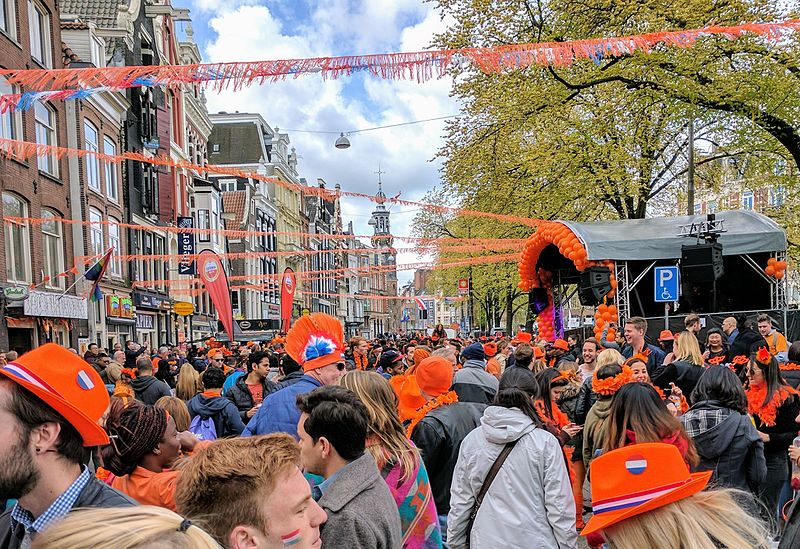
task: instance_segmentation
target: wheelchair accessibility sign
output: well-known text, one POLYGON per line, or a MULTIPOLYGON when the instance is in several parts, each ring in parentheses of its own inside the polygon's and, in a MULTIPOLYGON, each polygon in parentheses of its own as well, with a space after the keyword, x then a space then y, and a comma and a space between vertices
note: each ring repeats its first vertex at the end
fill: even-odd
POLYGON ((664 303, 675 302, 679 300, 680 290, 679 266, 668 266, 666 267, 654 267, 655 302, 660 303, 664 303))

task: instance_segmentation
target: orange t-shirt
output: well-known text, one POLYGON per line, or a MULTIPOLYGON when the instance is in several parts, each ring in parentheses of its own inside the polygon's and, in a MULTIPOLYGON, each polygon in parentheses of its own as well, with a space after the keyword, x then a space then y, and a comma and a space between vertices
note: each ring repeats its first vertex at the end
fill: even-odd
POLYGON ((156 473, 139 466, 129 475, 114 478, 110 486, 129 496, 142 505, 153 505, 169 509, 176 513, 175 494, 176 484, 179 472, 172 470, 166 470, 160 473, 156 473))

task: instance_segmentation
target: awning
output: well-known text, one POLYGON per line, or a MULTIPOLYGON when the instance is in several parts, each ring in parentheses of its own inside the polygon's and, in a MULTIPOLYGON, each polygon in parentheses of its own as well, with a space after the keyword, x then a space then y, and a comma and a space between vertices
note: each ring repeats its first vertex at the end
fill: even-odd
MULTIPOLYGON (((678 236, 681 226, 706 221, 706 215, 687 216, 583 223, 563 221, 579 238, 585 246, 589 260, 646 260, 677 259, 681 257, 681 246, 697 242, 694 238, 678 236)), ((723 255, 728 256, 767 252, 785 251, 787 247, 786 235, 783 229, 770 218, 750 210, 716 212, 716 220, 724 220, 723 226, 726 231, 718 238, 723 247, 723 255)))

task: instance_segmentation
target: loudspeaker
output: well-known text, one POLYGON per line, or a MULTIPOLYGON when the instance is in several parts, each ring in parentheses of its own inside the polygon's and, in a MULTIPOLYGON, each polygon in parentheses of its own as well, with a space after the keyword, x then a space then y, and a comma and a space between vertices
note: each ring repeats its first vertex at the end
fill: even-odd
POLYGON ((682 280, 686 282, 693 283, 713 282, 723 276, 724 272, 724 265, 722 252, 723 248, 721 243, 716 242, 682 246, 681 272, 682 280))
POLYGON ((603 297, 610 292, 612 288, 610 282, 611 271, 606 267, 591 267, 582 273, 581 272, 578 294, 581 305, 588 306, 594 306, 599 304, 603 297))
POLYGON ((549 298, 547 289, 543 288, 534 288, 529 291, 529 310, 532 315, 538 315, 548 307, 549 303, 549 298))

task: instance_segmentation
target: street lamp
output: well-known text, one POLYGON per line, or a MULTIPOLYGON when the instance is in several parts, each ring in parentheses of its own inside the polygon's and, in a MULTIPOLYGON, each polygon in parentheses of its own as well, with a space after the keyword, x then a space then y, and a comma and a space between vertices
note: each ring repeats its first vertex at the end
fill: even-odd
POLYGON ((347 138, 343 132, 340 133, 340 137, 336 139, 335 144, 336 149, 348 149, 351 145, 348 136, 347 138))

